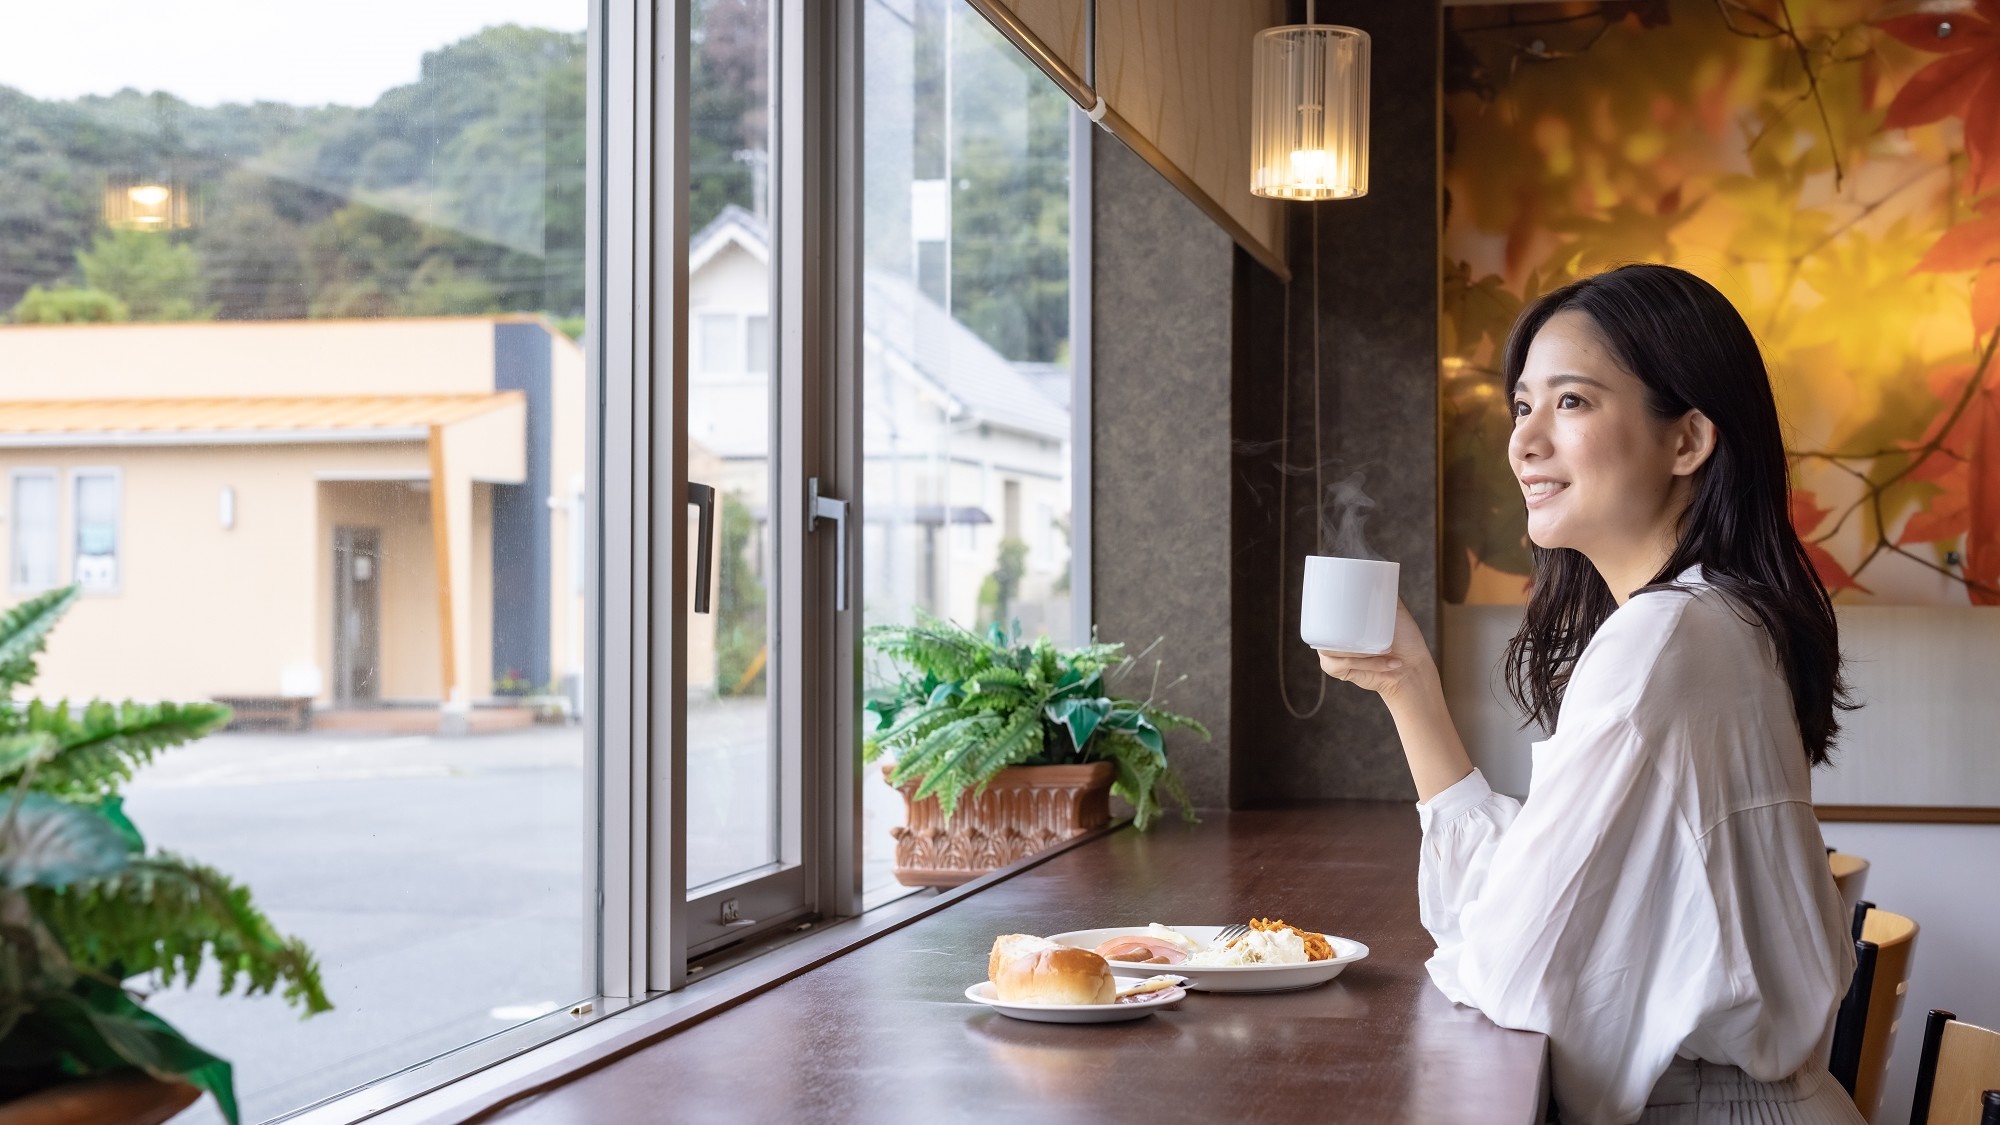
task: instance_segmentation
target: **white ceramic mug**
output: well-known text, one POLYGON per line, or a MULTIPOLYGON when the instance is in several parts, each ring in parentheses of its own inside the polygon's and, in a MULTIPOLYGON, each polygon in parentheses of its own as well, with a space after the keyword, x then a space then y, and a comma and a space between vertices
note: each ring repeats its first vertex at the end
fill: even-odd
POLYGON ((1398 563, 1331 556, 1308 555, 1301 598, 1300 637, 1314 649, 1363 654, 1380 654, 1389 651, 1394 636, 1400 567, 1398 563))

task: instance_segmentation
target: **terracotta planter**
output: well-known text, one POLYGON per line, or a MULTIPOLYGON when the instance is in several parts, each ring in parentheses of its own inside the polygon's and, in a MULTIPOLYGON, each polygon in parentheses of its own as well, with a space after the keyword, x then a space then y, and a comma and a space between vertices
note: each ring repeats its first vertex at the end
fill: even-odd
POLYGON ((138 1070, 101 1075, 66 1083, 5 1103, 0 1109, 0 1125, 157 1125, 168 1120, 195 1101, 202 1091, 190 1085, 158 1081, 138 1070))
MULTIPOLYGON (((911 886, 952 887, 1108 823, 1110 786, 1116 769, 1111 762, 1099 762, 1086 765, 1013 767, 999 772, 978 798, 967 792, 947 825, 935 796, 912 802, 916 781, 901 786, 906 806, 906 825, 891 829, 896 845, 893 874, 900 883, 911 886)), ((884 764, 885 778, 892 767, 884 764)))

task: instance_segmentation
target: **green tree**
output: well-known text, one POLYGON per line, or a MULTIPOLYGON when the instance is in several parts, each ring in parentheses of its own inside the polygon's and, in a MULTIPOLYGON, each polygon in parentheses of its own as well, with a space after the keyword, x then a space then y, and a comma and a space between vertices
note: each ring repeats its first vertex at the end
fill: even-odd
POLYGON ((995 570, 983 581, 980 593, 980 604, 983 613, 991 615, 986 619, 992 624, 1006 627, 1012 615, 1012 610, 1019 593, 1020 583, 1026 572, 1026 560, 1029 549, 1026 543, 1018 538, 1008 537, 1000 542, 995 570))
POLYGON ((767 69, 768 27, 766 5, 745 0, 695 0, 691 16, 690 100, 689 104, 690 224, 698 232, 731 203, 756 213, 752 156, 739 159, 737 153, 768 153, 767 69))
POLYGON ((767 625, 767 594, 749 558, 749 545, 756 524, 741 493, 729 493, 721 504, 717 606, 717 692, 722 695, 763 695, 767 679, 762 664, 765 653, 767 625))
POLYGON ((201 306, 203 292, 200 257, 192 247, 174 242, 163 233, 139 231, 109 231, 98 234, 90 249, 75 256, 87 287, 111 294, 128 306, 132 319, 143 321, 176 321, 208 319, 214 312, 201 306))
POLYGON ((31 285, 23 297, 12 309, 12 319, 19 324, 55 324, 123 322, 131 319, 130 309, 115 296, 100 290, 62 286, 46 290, 36 285, 31 285))
POLYGON ((1055 363, 1065 356, 1068 336, 1069 248, 1069 119, 1074 110, 1069 100, 975 13, 960 11, 952 68, 951 313, 1008 360, 1055 363))

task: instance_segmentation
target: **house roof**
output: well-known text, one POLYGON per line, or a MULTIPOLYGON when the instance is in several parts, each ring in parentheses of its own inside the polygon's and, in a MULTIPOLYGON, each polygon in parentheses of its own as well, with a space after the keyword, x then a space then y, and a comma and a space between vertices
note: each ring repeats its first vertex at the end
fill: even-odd
POLYGON ((461 422, 506 407, 523 407, 526 398, 518 391, 492 393, 386 396, 321 396, 0 401, 0 447, 90 444, 235 444, 424 440, 432 426, 461 422))
POLYGON ((688 268, 691 274, 704 266, 725 246, 732 242, 737 243, 760 262, 768 264, 768 236, 766 224, 748 211, 733 203, 724 206, 717 216, 691 237, 688 268))
POLYGON ((969 415, 998 426, 1060 441, 1070 436, 1070 411, 1054 402, 987 343, 903 277, 871 269, 864 274, 864 329, 957 402, 969 415))
MULTIPOLYGON (((973 417, 997 426, 1057 440, 1070 437, 1070 413, 970 329, 900 275, 868 269, 864 276, 863 330, 973 417)), ((767 225, 750 213, 732 203, 690 239, 689 272, 698 271, 728 244, 736 243, 761 262, 768 262, 767 225)))

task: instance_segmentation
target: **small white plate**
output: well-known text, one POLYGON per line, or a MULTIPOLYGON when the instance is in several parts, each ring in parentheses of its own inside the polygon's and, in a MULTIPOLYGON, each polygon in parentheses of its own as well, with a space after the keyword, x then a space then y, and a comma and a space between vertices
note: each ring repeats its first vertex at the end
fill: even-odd
MULTIPOLYGON (((1327 933, 1326 936, 1336 955, 1331 959, 1292 965, 1198 966, 1186 964, 1165 965, 1108 960, 1114 972, 1155 974, 1171 973, 1188 979, 1187 989, 1214 992, 1264 992, 1293 990, 1317 986, 1337 977, 1346 966, 1369 955, 1368 947, 1359 942, 1327 933)), ((1146 935, 1146 926, 1124 926, 1074 931, 1049 936, 1058 943, 1091 950, 1113 937, 1146 935)), ((1204 947, 1225 928, 1218 926, 1171 926, 1198 944, 1204 947)))
MULTIPOLYGON (((1105 1004, 1071 1005, 1047 1005, 1000 1001, 991 981, 982 981, 967 988, 964 994, 969 1000, 988 1005, 1005 1016, 1037 1022, 1076 1024, 1116 1022, 1143 1018, 1184 998, 1187 992, 1181 986, 1173 986, 1130 1001, 1105 1004)), ((1149 973, 1138 977, 1114 977, 1117 987, 1122 990, 1158 973, 1149 973)))

